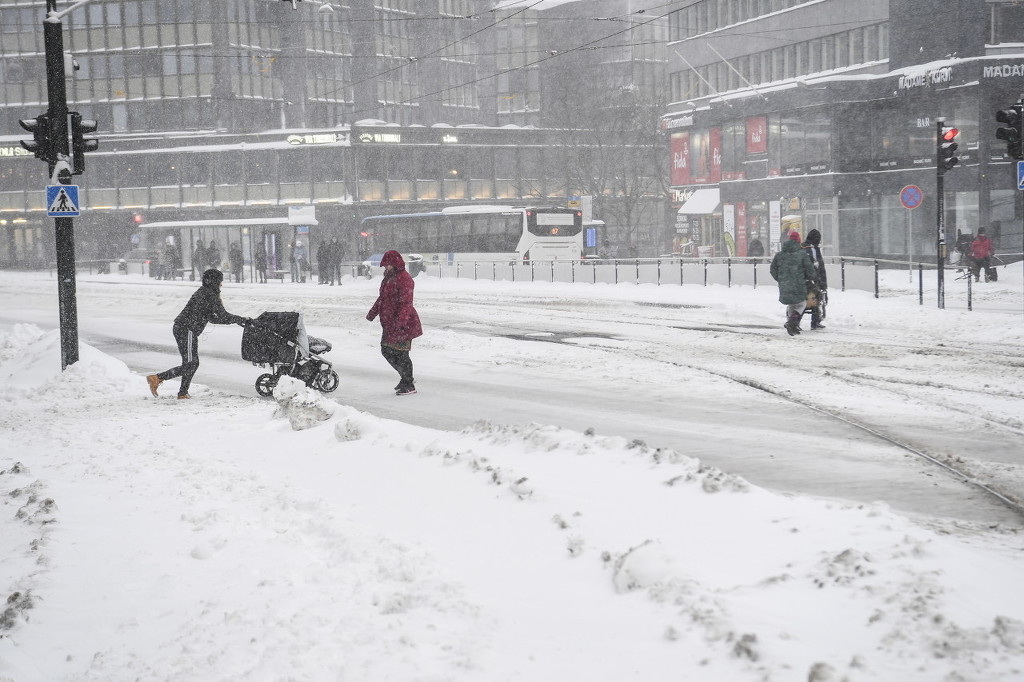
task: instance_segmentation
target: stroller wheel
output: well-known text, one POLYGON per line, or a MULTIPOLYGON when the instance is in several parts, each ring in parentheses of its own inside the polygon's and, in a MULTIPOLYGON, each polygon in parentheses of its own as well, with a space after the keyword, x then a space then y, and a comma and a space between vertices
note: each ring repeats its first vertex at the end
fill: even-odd
POLYGON ((333 392, 338 386, 340 382, 339 375, 333 370, 318 373, 314 380, 314 388, 322 392, 327 393, 333 392))
POLYGON ((256 392, 263 397, 271 397, 278 381, 278 377, 273 374, 267 373, 259 376, 255 383, 256 392))

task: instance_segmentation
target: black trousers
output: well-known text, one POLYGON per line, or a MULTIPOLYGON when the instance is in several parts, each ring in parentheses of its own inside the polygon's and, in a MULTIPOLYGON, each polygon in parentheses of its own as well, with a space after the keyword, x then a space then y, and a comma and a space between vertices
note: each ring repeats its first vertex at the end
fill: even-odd
POLYGON ((398 350, 389 346, 381 344, 381 352, 383 356, 392 367, 397 371, 400 376, 402 386, 414 386, 413 369, 413 364, 411 360, 409 351, 398 350))
POLYGON ((181 376, 181 384, 177 395, 188 395, 190 383, 199 366, 198 343, 198 336, 191 330, 175 325, 173 329, 173 334, 182 358, 182 364, 169 370, 157 374, 158 378, 166 380, 181 376))

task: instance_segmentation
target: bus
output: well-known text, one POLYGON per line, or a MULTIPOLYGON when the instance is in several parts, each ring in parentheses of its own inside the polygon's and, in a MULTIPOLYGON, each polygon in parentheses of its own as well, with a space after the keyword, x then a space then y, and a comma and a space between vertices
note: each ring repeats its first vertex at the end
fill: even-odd
POLYGON ((472 261, 539 261, 580 260, 584 252, 582 211, 568 208, 496 206, 451 206, 440 211, 372 216, 364 218, 361 223, 361 249, 377 258, 385 251, 392 249, 423 263, 451 264, 472 261))

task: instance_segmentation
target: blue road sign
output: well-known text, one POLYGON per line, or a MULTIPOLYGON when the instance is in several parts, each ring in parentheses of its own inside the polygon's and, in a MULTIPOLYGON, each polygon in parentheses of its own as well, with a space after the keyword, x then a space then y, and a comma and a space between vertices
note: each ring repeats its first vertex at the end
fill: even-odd
POLYGON ((1017 161, 1017 188, 1020 190, 1024 190, 1024 161, 1017 161))
POLYGON ((921 205, 923 198, 923 193, 921 189, 914 185, 908 185, 903 188, 900 193, 900 200, 902 205, 908 209, 913 209, 921 205))
POLYGON ((47 194, 47 217, 75 217, 80 216, 79 195, 79 187, 74 185, 50 185, 46 186, 47 194))

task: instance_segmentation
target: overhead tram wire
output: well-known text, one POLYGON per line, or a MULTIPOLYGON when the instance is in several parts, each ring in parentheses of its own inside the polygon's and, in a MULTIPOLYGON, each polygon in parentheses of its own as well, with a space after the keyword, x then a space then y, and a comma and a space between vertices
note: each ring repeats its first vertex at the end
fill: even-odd
MULTIPOLYGON (((496 73, 481 77, 432 92, 421 95, 402 101, 393 103, 395 105, 407 105, 432 97, 442 95, 466 86, 485 81, 507 74, 538 65, 552 59, 576 52, 589 51, 603 48, 594 44, 596 44, 634 30, 665 18, 664 14, 645 21, 630 24, 627 28, 593 40, 578 46, 564 50, 551 51, 548 55, 525 65, 503 70, 496 73)), ((374 112, 365 111, 353 112, 354 118, 374 112)))
MULTIPOLYGON (((492 28, 534 7, 545 0, 535 0, 531 5, 515 12, 512 14, 458 39, 448 43, 441 47, 431 52, 415 57, 408 57, 406 62, 358 81, 345 85, 345 88, 352 88, 404 68, 409 64, 414 63, 419 60, 428 58, 442 52, 450 47, 492 28)), ((337 89, 333 91, 325 92, 324 96, 334 95, 337 89)))

